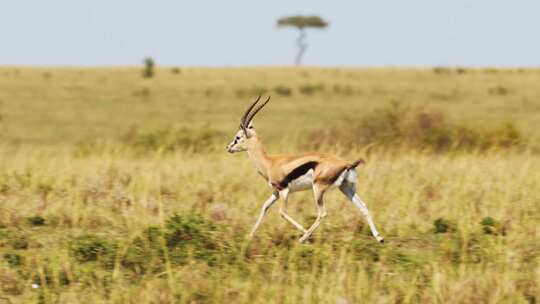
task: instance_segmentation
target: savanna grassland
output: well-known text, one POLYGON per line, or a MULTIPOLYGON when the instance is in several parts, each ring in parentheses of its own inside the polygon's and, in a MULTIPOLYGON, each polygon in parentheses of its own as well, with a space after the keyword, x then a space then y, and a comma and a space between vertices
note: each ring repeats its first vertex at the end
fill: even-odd
MULTIPOLYGON (((455 68, 411 69, 239 68, 158 68, 153 78, 144 79, 137 68, 37 68, 5 67, 0 69, 0 303, 535 303, 539 302, 540 145, 540 69, 477 69, 455 68), (255 125, 269 152, 292 153, 307 150, 334 152, 350 160, 362 157, 368 162, 359 171, 359 190, 387 243, 380 245, 372 238, 361 214, 337 191, 326 196, 328 215, 308 243, 298 243, 299 233, 271 209, 255 238, 246 237, 270 191, 244 155, 229 155, 224 149, 238 127, 240 115, 260 91, 272 95, 272 102, 255 118, 255 125)), ((316 213, 311 192, 291 194, 289 212, 304 225, 310 225, 316 213)))

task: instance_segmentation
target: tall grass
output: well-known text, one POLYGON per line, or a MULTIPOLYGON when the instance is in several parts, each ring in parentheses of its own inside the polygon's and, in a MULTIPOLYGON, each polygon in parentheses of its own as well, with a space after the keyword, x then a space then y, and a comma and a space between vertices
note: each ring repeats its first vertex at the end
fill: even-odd
MULTIPOLYGON (((536 236, 540 204, 534 193, 540 191, 540 160, 537 156, 515 152, 492 151, 487 154, 433 155, 404 150, 397 157, 394 152, 370 155, 360 178, 360 190, 388 243, 379 246, 372 238, 359 212, 335 191, 327 197, 329 216, 309 244, 298 244, 299 233, 280 219, 273 209, 255 238, 248 241, 247 234, 263 201, 270 192, 244 158, 215 153, 194 155, 188 152, 135 155, 128 153, 77 156, 68 152, 51 154, 25 151, 10 153, 3 152, 0 216, 0 247, 4 261, 0 265, 3 294, 20 303, 39 301, 67 303, 80 302, 153 302, 156 298, 171 303, 210 302, 334 302, 341 298, 351 302, 445 302, 451 299, 459 303, 496 302, 530 302, 537 298, 537 266, 540 245, 536 236)), ((313 220, 315 210, 308 192, 291 196, 292 215, 307 225, 313 220)), ((351 158, 362 151, 350 151, 351 158)))

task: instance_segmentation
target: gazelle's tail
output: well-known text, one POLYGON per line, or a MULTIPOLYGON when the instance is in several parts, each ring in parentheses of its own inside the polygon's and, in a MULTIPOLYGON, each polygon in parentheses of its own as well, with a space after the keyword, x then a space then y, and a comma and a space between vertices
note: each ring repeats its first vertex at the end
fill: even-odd
POLYGON ((357 160, 351 164, 347 166, 347 169, 351 169, 355 168, 361 164, 365 164, 365 163, 364 159, 361 158, 357 160))

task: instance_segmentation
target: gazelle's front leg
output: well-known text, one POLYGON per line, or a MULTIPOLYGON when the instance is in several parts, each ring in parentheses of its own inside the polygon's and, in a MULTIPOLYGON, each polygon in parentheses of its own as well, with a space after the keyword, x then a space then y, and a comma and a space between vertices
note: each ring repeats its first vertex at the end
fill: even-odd
POLYGON ((278 192, 274 192, 271 196, 263 205, 261 209, 261 211, 257 220, 250 234, 250 237, 253 237, 256 231, 261 223, 264 216, 269 208, 277 201, 279 197, 279 193, 278 192))
POLYGON ((324 193, 327 187, 323 185, 319 185, 315 184, 313 187, 314 196, 317 208, 317 217, 315 221, 312 225, 298 241, 303 242, 308 239, 311 235, 319 226, 323 218, 327 215, 326 210, 323 199, 324 193))
POLYGON ((283 201, 281 205, 280 206, 280 214, 284 219, 288 221, 292 224, 298 229, 305 233, 308 231, 304 228, 304 227, 289 216, 286 212, 287 205, 288 201, 289 190, 290 189, 286 188, 284 189, 279 191, 279 195, 280 195, 283 201))
POLYGON ((375 225, 370 215, 367 207, 357 194, 356 191, 355 186, 351 184, 342 184, 339 189, 347 196, 356 207, 360 209, 361 213, 363 214, 367 221, 373 236, 375 237, 378 242, 383 243, 384 241, 383 237, 381 237, 375 226, 375 225))

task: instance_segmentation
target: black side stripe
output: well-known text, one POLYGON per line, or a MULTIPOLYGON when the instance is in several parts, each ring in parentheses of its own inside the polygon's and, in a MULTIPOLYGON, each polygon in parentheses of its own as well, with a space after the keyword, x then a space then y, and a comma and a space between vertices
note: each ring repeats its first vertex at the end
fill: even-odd
POLYGON ((311 169, 315 168, 318 164, 318 162, 312 161, 303 164, 291 171, 283 180, 279 182, 279 187, 282 189, 287 187, 291 181, 292 181, 305 174, 311 169))

